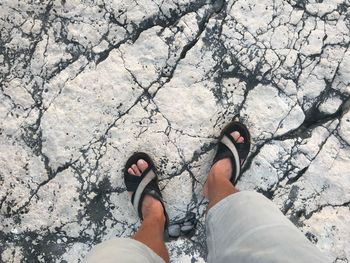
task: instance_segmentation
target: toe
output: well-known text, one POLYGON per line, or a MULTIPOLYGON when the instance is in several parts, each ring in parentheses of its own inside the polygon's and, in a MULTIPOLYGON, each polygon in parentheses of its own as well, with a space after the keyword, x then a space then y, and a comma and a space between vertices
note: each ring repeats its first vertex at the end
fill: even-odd
POLYGON ((241 136, 236 140, 238 144, 239 143, 243 143, 244 142, 244 138, 241 136))
POLYGON ((133 170, 136 176, 141 176, 141 173, 139 169, 136 164, 133 164, 131 167, 133 170))
POLYGON ((240 137, 240 133, 237 131, 235 131, 231 133, 231 135, 234 139, 236 142, 240 137))
POLYGON ((137 161, 137 165, 138 169, 142 172, 141 173, 145 171, 148 167, 148 164, 145 160, 141 159, 137 161))
POLYGON ((129 167, 128 172, 130 175, 134 175, 135 176, 136 175, 133 169, 131 167, 130 169, 129 167))

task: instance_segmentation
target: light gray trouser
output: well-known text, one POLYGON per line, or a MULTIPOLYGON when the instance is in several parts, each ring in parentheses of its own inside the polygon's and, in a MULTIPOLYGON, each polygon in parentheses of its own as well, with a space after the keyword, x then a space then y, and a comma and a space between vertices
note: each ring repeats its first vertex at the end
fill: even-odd
MULTIPOLYGON (((254 192, 242 191, 229 196, 222 200, 209 210, 207 215, 206 224, 208 253, 208 262, 217 263, 227 263, 231 262, 240 263, 265 263, 270 262, 297 263, 319 263, 328 262, 325 256, 312 244, 307 239, 270 201, 262 195, 254 192)), ((127 263, 141 262, 144 263, 164 263, 164 261, 149 248, 145 245, 135 240, 127 238, 116 238, 100 244, 93 249, 86 258, 86 263, 118 263, 116 262, 127 263)))

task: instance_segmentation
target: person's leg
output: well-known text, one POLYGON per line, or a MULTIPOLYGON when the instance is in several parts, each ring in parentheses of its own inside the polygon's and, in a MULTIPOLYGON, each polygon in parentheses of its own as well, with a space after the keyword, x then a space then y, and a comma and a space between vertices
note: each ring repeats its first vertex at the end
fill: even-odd
MULTIPOLYGON (((84 262, 91 263, 114 263, 119 262, 132 263, 136 263, 140 262, 145 263, 160 263, 169 262, 169 256, 164 241, 164 228, 166 219, 164 214, 163 207, 158 200, 150 196, 145 196, 142 203, 142 210, 143 220, 139 229, 132 238, 117 238, 103 242, 95 247, 93 249, 86 258, 84 262)), ((144 160, 138 160, 137 164, 133 164, 128 170, 128 174, 135 176, 141 176, 142 172, 147 169, 148 165, 144 160)), ((130 197, 133 193, 129 191, 130 197)))
MULTIPOLYGON (((206 183, 203 189, 204 195, 209 201, 208 210, 220 201, 226 197, 239 191, 230 181, 230 177, 232 172, 231 160, 227 158, 219 161, 213 165, 209 172, 206 183)), ((239 132, 232 132, 231 135, 238 143, 242 143, 244 140, 244 138, 240 136, 239 132)))
MULTIPOLYGON (((214 164, 209 173, 204 189, 204 194, 209 201, 206 222, 208 254, 208 262, 222 263, 226 262, 249 263, 266 263, 279 262, 290 263, 298 262, 302 263, 327 262, 327 260, 314 245, 309 242, 306 238, 273 204, 273 203, 262 195, 254 192, 240 191, 232 185, 229 179, 231 175, 232 164, 229 159, 223 159, 214 164)), ((238 134, 231 134, 234 139, 238 142, 242 140, 238 134)))
MULTIPOLYGON (((169 257, 167 249, 164 242, 164 228, 166 219, 164 214, 163 207, 160 202, 154 198, 150 196, 146 196, 143 201, 142 206, 143 221, 139 229, 132 238, 144 244, 153 250, 157 254, 162 258, 163 258, 165 262, 169 262, 169 257)), ((131 167, 128 171, 130 175, 140 176, 143 171, 147 169, 148 165, 144 160, 140 160, 135 164, 131 167)), ((132 195, 131 191, 129 195, 132 195)))
POLYGON ((230 160, 225 159, 217 162, 212 168, 209 173, 206 184, 206 190, 204 194, 209 201, 207 210, 208 210, 220 201, 228 196, 233 194, 239 191, 235 186, 233 186, 228 177, 231 175, 231 171, 228 171, 231 164, 230 160))

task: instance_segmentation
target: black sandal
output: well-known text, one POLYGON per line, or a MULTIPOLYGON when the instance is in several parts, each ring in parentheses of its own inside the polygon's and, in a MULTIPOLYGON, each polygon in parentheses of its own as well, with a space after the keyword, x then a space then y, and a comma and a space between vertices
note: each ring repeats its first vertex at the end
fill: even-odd
POLYGON ((133 192, 131 199, 131 201, 141 220, 143 219, 142 210, 142 203, 145 196, 149 195, 158 200, 159 200, 163 207, 164 213, 166 219, 165 226, 165 239, 167 235, 167 229, 169 220, 167 213, 165 209, 164 203, 161 192, 158 185, 158 179, 156 169, 154 163, 148 154, 141 152, 137 152, 132 155, 127 161, 124 168, 124 180, 127 190, 133 192), (148 163, 148 168, 139 176, 130 175, 127 170, 140 159, 142 159, 148 163))
POLYGON ((241 175, 241 169, 249 153, 251 144, 251 136, 249 131, 245 125, 237 121, 231 121, 222 131, 219 140, 217 152, 214 158, 212 166, 218 161, 226 158, 230 158, 232 166, 232 172, 230 180, 234 186, 241 175), (244 139, 244 143, 237 143, 234 139, 230 134, 235 131, 239 132, 244 139), (241 159, 243 161, 241 164, 241 159))

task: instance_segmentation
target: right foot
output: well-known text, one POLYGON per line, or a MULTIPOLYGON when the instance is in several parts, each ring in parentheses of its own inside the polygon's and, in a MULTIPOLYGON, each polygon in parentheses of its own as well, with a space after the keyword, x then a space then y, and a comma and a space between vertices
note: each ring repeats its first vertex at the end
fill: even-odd
MULTIPOLYGON (((143 200, 142 203, 142 211, 143 219, 147 218, 145 217, 153 216, 160 219, 165 221, 164 209, 160 201, 149 195, 146 195, 143 200)), ((148 167, 148 163, 144 160, 143 159, 139 159, 136 163, 131 165, 127 170, 130 175, 135 176, 141 176, 142 172, 144 172, 148 167)), ((132 196, 133 192, 129 192, 130 197, 132 196)))
MULTIPOLYGON (((208 174, 208 177, 213 176, 222 176, 230 180, 230 178, 232 174, 232 164, 230 158, 226 158, 216 162, 211 168, 208 174)), ((242 143, 244 142, 244 138, 242 137, 238 131, 235 131, 230 134, 234 139, 237 143, 242 143)), ((207 180, 203 188, 203 192, 204 196, 208 199, 208 180, 207 180)), ((242 164, 243 160, 241 160, 242 164)))

